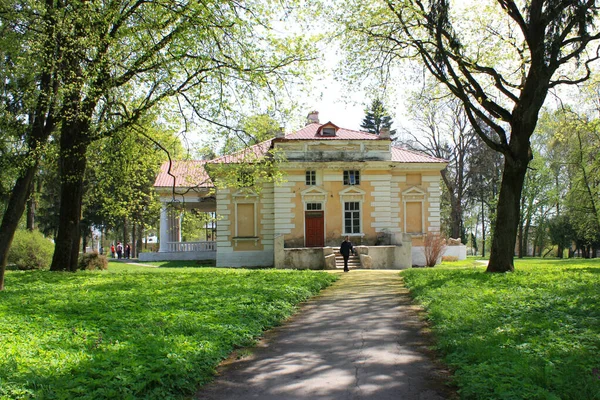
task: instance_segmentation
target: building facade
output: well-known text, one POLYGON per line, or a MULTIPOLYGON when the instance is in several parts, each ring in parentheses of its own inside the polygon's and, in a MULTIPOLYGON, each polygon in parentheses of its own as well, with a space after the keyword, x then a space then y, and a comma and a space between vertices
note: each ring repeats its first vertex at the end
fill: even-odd
POLYGON ((341 128, 331 122, 320 124, 312 112, 308 124, 298 131, 285 135, 281 132, 273 139, 237 153, 206 162, 184 163, 164 167, 155 184, 164 206, 161 221, 160 248, 157 257, 196 258, 200 255, 176 257, 185 248, 191 249, 196 245, 183 245, 178 236, 178 211, 183 207, 217 211, 216 240, 211 244, 196 244, 214 253, 217 266, 239 267, 272 266, 283 268, 335 268, 334 254, 345 236, 349 236, 359 251, 361 264, 364 268, 401 268, 424 264, 423 239, 427 232, 440 232, 441 170, 447 166, 447 161, 393 146, 387 131, 377 135, 341 128), (249 163, 247 155, 251 155, 254 164, 265 158, 282 160, 275 162, 282 177, 271 181, 256 180, 245 186, 234 188, 217 184, 221 175, 241 173, 232 167, 249 163))

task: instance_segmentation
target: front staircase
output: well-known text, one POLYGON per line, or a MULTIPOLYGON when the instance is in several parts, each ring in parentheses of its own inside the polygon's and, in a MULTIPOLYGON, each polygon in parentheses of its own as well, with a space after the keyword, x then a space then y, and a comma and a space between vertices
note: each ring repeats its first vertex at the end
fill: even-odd
MULTIPOLYGON (((360 257, 357 255, 350 255, 348 262, 348 265, 349 269, 353 269, 360 268, 361 266, 360 261, 360 257)), ((335 253, 336 263, 336 269, 343 269, 344 267, 344 260, 342 255, 338 252, 339 253, 335 253)))

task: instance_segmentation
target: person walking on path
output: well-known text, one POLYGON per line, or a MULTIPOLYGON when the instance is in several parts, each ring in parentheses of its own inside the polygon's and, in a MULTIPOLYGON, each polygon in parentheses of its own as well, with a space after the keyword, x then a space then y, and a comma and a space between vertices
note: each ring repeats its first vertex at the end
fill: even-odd
POLYGON ((116 252, 114 244, 114 242, 111 246, 111 255, 113 259, 116 257, 116 252))
POLYGON ((344 263, 344 272, 349 272, 348 264, 349 256, 350 258, 350 253, 354 253, 353 245, 352 244, 349 240, 349 236, 346 236, 340 247, 340 252, 343 257, 344 263))
POLYGON ((449 373, 431 359, 431 338, 421 331, 425 327, 397 271, 387 270, 358 270, 351 274, 342 274, 339 280, 303 305, 299 312, 280 326, 266 333, 255 349, 243 349, 245 356, 239 357, 234 354, 220 367, 215 381, 200 388, 194 397, 198 400, 374 400, 438 400, 459 398, 446 384, 449 373))
POLYGON ((123 247, 121 243, 119 241, 117 244, 116 250, 118 259, 121 259, 123 254, 123 247))

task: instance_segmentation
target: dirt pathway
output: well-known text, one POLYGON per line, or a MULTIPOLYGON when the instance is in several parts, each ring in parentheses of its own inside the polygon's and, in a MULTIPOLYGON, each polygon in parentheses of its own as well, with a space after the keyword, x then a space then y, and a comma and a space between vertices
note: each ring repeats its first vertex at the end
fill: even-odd
POLYGON ((428 337, 420 332, 422 325, 396 271, 368 271, 354 270, 346 274, 341 273, 341 279, 305 305, 298 314, 282 326, 268 333, 266 337, 249 356, 231 362, 223 368, 215 381, 201 389, 196 395, 196 399, 217 400, 259 399, 264 400, 362 399, 427 400, 452 398, 452 393, 444 384, 445 372, 434 364, 427 349, 428 337))

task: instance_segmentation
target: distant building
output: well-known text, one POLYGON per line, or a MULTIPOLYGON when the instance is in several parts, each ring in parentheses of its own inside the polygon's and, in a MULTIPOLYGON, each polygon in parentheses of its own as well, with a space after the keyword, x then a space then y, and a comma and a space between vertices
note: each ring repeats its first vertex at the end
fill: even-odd
POLYGON ((174 162, 170 167, 165 163, 154 185, 163 202, 159 252, 148 255, 163 259, 198 259, 215 258, 217 266, 239 267, 246 266, 274 266, 280 268, 335 268, 333 257, 345 235, 349 237, 359 250, 361 266, 367 268, 401 268, 424 264, 423 237, 428 232, 440 232, 440 171, 446 167, 447 161, 393 146, 386 130, 377 135, 342 128, 331 122, 319 124, 318 113, 312 112, 304 128, 289 134, 280 133, 275 138, 238 152, 209 161, 174 162), (283 183, 263 182, 239 189, 214 187, 219 179, 217 170, 226 171, 227 167, 249 162, 248 155, 257 163, 274 154, 283 154, 285 159, 278 164, 283 176, 283 183), (182 207, 217 213, 216 241, 190 243, 181 242, 179 213, 182 207))

